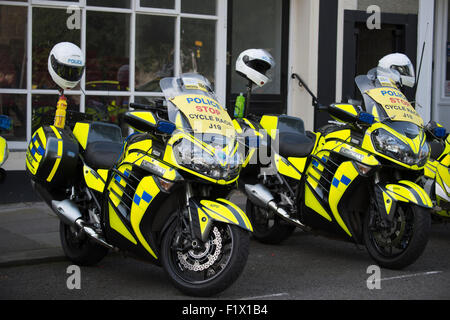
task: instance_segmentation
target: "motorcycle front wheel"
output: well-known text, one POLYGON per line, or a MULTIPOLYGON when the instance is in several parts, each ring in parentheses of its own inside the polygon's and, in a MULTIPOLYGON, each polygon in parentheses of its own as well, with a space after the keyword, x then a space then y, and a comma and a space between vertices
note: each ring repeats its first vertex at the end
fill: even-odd
POLYGON ((379 213, 372 208, 365 218, 363 231, 365 243, 368 253, 377 263, 381 267, 392 269, 402 269, 413 263, 420 257, 424 250, 428 241, 431 225, 430 210, 406 203, 399 202, 393 216, 392 222, 387 222, 381 218, 379 213))
POLYGON ((162 264, 171 281, 179 290, 188 295, 203 297, 212 296, 228 288, 241 274, 247 261, 249 250, 249 233, 234 225, 215 223, 212 227, 208 239, 204 242, 191 238, 190 232, 176 219, 164 234, 161 247, 161 254, 162 264))

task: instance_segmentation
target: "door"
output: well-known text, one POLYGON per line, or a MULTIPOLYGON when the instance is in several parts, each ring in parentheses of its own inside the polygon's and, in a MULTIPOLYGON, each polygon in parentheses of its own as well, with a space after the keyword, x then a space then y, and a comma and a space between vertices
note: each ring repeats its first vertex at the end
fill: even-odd
POLYGON ((242 51, 252 48, 264 48, 274 57, 276 65, 269 74, 272 81, 261 88, 254 89, 251 100, 250 113, 257 114, 279 114, 286 113, 287 107, 287 91, 289 12, 289 0, 248 0, 244 1, 228 0, 227 65, 227 107, 232 116, 236 98, 242 92, 245 96, 247 81, 236 73, 235 68, 236 59, 242 51))
MULTIPOLYGON (((342 95, 344 103, 349 99, 360 99, 361 97, 355 85, 354 78, 358 75, 366 74, 371 69, 377 66, 380 59, 388 54, 397 52, 406 54, 415 66, 416 64, 417 36, 417 15, 411 14, 396 14, 386 13, 381 15, 381 28, 372 30, 367 28, 366 22, 367 18, 367 13, 362 11, 345 11, 344 18, 344 50, 343 73, 343 90, 342 95)), ((414 100, 412 90, 408 89, 406 93, 411 102, 414 100)))

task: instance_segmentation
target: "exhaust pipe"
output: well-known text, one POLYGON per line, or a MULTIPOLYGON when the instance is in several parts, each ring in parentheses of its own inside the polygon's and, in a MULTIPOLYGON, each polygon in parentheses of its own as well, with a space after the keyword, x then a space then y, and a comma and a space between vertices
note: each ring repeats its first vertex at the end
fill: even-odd
POLYGON ((257 206, 270 210, 279 216, 286 221, 294 224, 298 227, 309 232, 309 228, 302 223, 297 219, 291 218, 287 212, 283 208, 279 207, 270 191, 266 187, 261 184, 252 185, 246 184, 245 189, 247 196, 251 202, 257 206))
POLYGON ((67 199, 61 201, 53 200, 55 197, 46 189, 41 185, 32 180, 31 179, 31 184, 33 188, 38 194, 50 207, 55 213, 62 222, 68 225, 76 228, 89 236, 93 240, 98 243, 110 249, 114 249, 116 248, 106 242, 101 235, 96 232, 96 231, 86 224, 86 222, 82 219, 82 215, 77 206, 71 200, 67 199))
POLYGON ((106 242, 101 235, 97 233, 94 229, 87 225, 85 221, 82 219, 82 215, 77 206, 70 200, 67 199, 62 201, 58 201, 54 200, 51 202, 53 210, 61 220, 65 224, 75 227, 83 232, 96 242, 110 249, 114 249, 114 247, 106 242))
POLYGON ((53 210, 57 215, 65 224, 73 226, 77 225, 77 220, 81 219, 82 215, 77 206, 70 200, 67 199, 62 201, 57 201, 55 200, 51 201, 51 205, 53 210))

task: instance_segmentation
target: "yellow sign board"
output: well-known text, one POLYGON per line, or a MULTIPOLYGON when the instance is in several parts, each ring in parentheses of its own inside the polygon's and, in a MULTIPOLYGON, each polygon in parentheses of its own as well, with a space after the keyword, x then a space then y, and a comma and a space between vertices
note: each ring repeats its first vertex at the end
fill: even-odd
POLYGON ((369 96, 383 107, 386 112, 388 117, 395 121, 404 121, 411 122, 422 127, 423 123, 423 119, 421 117, 408 101, 406 97, 398 90, 394 88, 383 87, 381 88, 377 88, 366 91, 369 96))
POLYGON ((235 130, 230 117, 225 109, 215 100, 206 96, 192 94, 190 95, 186 95, 178 96, 170 100, 173 103, 181 110, 188 120, 191 127, 194 131, 194 133, 209 133, 218 134, 230 137, 235 137, 235 130))

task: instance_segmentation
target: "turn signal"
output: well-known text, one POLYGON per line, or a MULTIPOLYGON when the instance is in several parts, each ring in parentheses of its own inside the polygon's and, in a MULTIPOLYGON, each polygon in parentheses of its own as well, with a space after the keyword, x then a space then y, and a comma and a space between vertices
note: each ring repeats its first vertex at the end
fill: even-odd
POLYGON ((354 162, 360 174, 365 175, 367 175, 372 169, 372 167, 368 166, 365 165, 358 162, 354 162))

